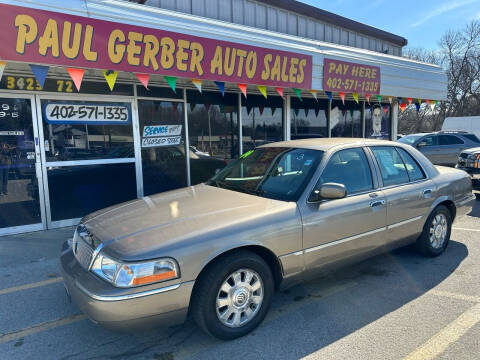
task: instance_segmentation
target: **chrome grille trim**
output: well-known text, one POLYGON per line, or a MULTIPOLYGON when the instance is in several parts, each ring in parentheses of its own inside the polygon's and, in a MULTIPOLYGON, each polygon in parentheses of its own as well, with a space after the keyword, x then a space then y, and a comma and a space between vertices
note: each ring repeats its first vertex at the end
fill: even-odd
POLYGON ((74 255, 76 259, 79 263, 85 270, 89 270, 93 257, 94 249, 87 244, 78 234, 79 233, 75 232, 72 247, 74 255))

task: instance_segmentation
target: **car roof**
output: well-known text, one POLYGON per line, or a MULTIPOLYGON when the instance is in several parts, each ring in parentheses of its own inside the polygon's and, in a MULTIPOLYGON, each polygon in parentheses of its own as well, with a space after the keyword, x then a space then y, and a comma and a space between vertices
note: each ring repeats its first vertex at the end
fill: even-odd
POLYGON ((370 139, 358 138, 315 138, 311 139, 305 139, 286 141, 271 143, 260 146, 261 147, 277 147, 300 148, 319 150, 326 151, 334 147, 348 145, 354 146, 377 145, 394 145, 398 147, 399 143, 385 140, 370 139))
POLYGON ((416 133, 404 135, 405 136, 417 136, 436 135, 458 135, 460 136, 465 135, 470 135, 474 133, 463 131, 449 130, 447 131, 440 131, 432 132, 420 133, 416 133))

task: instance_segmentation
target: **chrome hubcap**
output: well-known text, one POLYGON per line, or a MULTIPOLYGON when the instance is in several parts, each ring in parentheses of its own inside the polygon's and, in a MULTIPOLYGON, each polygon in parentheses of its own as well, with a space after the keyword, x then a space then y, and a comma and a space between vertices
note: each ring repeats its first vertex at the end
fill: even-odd
POLYGON ((243 326, 255 317, 259 310, 263 301, 264 295, 264 290, 263 283, 259 275, 254 271, 250 269, 240 269, 229 275, 222 284, 216 298, 216 311, 218 319, 225 325, 233 328, 243 326))
POLYGON ((445 242, 448 229, 448 224, 446 216, 443 214, 437 214, 433 220, 430 229, 430 242, 433 248, 439 249, 443 246, 445 242))

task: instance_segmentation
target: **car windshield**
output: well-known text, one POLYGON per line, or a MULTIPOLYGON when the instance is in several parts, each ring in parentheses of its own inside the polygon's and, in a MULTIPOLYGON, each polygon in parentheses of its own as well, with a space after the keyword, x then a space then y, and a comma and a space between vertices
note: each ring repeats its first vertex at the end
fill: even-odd
POLYGON ((284 201, 297 201, 303 190, 317 168, 323 155, 323 151, 307 149, 279 147, 262 147, 245 153, 237 160, 231 163, 206 183, 209 185, 264 197, 284 201))
POLYGON ((397 140, 399 142, 406 144, 411 145, 416 141, 422 137, 424 135, 407 135, 397 140))

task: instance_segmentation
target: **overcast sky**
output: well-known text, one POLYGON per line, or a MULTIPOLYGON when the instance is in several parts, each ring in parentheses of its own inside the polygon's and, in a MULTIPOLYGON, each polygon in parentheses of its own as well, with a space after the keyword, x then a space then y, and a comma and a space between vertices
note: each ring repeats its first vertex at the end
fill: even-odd
POLYGON ((480 0, 401 0, 397 1, 385 0, 301 0, 301 1, 336 14, 361 22, 407 38, 409 46, 435 49, 440 38, 446 30, 461 28, 468 22, 474 19, 480 19, 480 0))

